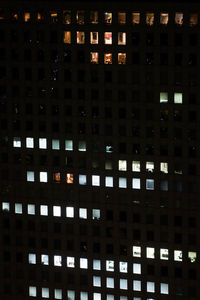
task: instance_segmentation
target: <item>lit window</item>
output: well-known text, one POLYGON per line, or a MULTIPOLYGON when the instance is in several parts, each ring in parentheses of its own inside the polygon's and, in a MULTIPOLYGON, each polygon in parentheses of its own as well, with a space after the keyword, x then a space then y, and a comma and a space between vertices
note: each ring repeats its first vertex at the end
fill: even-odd
POLYGON ((112 32, 105 32, 104 35, 104 43, 107 44, 112 44, 112 32))
POLYGON ((66 24, 71 24, 71 11, 69 10, 64 10, 63 13, 63 23, 66 24))
POLYGON ((114 261, 110 260, 106 260, 106 271, 109 271, 114 272, 114 261))
POLYGON ((36 254, 30 253, 28 255, 28 263, 31 264, 36 264, 36 254))
POLYGON ((154 190, 154 179, 146 179, 146 189, 149 190, 154 190))
POLYGON ((20 148, 21 146, 21 138, 19 137, 14 137, 13 140, 13 147, 20 148))
POLYGON ((119 188, 127 188, 127 179, 122 177, 119 177, 119 188))
POLYGON ((161 162, 160 165, 160 171, 167 174, 168 172, 168 163, 164 162, 161 162))
POLYGON ((39 138, 39 148, 42 149, 47 149, 47 139, 45 138, 39 138))
POLYGON ((66 207, 66 217, 70 218, 74 218, 74 207, 66 207))
POLYGON ((126 53, 118 53, 118 64, 126 64, 126 53))
POLYGON ((57 12, 53 11, 54 12, 50 12, 50 17, 51 23, 57 23, 58 21, 58 16, 57 12))
POLYGON ((146 16, 146 24, 150 26, 152 26, 154 23, 154 13, 147 13, 146 16))
POLYGON ((73 290, 68 290, 67 293, 67 299, 71 300, 75 300, 75 291, 73 290))
POLYGON ((118 23, 121 24, 126 24, 126 13, 124 12, 118 12, 118 23))
POLYGON ((105 179, 105 186, 108 187, 113 187, 113 177, 111 176, 106 176, 105 179))
POLYGON ((113 151, 113 146, 111 145, 106 145, 106 148, 105 146, 106 153, 112 153, 113 151))
POLYGON ((30 182, 34 182, 35 180, 34 176, 34 172, 32 171, 27 171, 27 181, 30 182))
POLYGON ((49 288, 42 288, 42 298, 49 298, 49 288))
POLYGON ((188 252, 188 257, 191 263, 195 262, 197 257, 197 253, 195 252, 188 252))
POLYGON ((140 13, 138 12, 133 12, 132 15, 132 22, 135 26, 136 25, 140 23, 140 13))
POLYGON ((54 292, 54 298, 57 299, 62 299, 62 290, 60 289, 55 289, 54 292))
POLYGON ((118 170, 121 171, 127 171, 127 161, 125 160, 119 160, 118 163, 118 170))
POLYGON ((128 271, 128 263, 126 262, 119 262, 119 271, 122 273, 127 273, 128 271))
POLYGON ((135 263, 133 263, 133 274, 141 274, 141 264, 135 263))
POLYGON ((132 171, 135 172, 140 172, 140 161, 132 161, 132 171))
POLYGON ((100 218, 100 209, 92 209, 92 219, 97 220, 101 219, 100 218))
POLYGON ((57 217, 61 217, 61 207, 59 206, 53 206, 53 216, 57 217))
POLYGON ((169 256, 169 250, 167 249, 162 249, 161 247, 160 252, 160 259, 163 260, 168 260, 169 256))
POLYGON ((154 162, 146 162, 146 171, 149 172, 154 172, 154 162))
POLYGON ((110 12, 105 12, 104 15, 104 20, 106 24, 111 24, 112 22, 112 13, 110 12))
POLYGON ((71 184, 73 184, 73 174, 69 173, 66 173, 66 183, 71 184))
POLYGON ((175 24, 180 25, 184 24, 183 23, 183 13, 181 13, 177 12, 175 15, 175 24))
POLYGON ((126 32, 118 32, 118 45, 126 45, 126 32))
POLYGON ((40 215, 44 216, 48 216, 48 206, 46 205, 40 205, 40 215))
POLYGON ((133 257, 141 257, 141 247, 139 246, 133 246, 133 257))
POLYGON ((71 140, 65 140, 65 150, 70 151, 74 150, 73 149, 73 141, 71 140))
POLYGON ((42 13, 41 12, 37 12, 37 13, 36 17, 38 21, 40 21, 44 19, 44 17, 42 13))
POLYGON ((54 255, 54 266, 62 266, 62 257, 58 255, 54 255))
POLYGON ((88 292, 85 292, 81 291, 80 294, 80 300, 88 300, 88 292))
POLYGON ((25 22, 29 22, 30 20, 30 13, 29 12, 25 12, 24 15, 24 20, 25 22))
MULTIPOLYGON (((114 300, 114 295, 108 294, 106 296, 106 300, 114 300)), ((120 297, 121 297, 121 296, 120 295, 120 297)), ((121 299, 120 298, 120 300, 121 300, 121 299)), ((126 298, 126 300, 127 300, 127 299, 126 298)))
POLYGON ((77 31, 77 44, 84 44, 85 42, 85 32, 77 31))
POLYGON ((83 25, 84 23, 84 11, 77 11, 76 16, 76 20, 79 25, 83 25))
POLYGON ((133 280, 133 290, 136 291, 141 291, 141 281, 139 280, 133 280))
POLYGON ((64 31, 64 37, 63 42, 67 44, 71 44, 71 31, 64 31))
POLYGON ((91 63, 98 64, 99 60, 99 53, 97 52, 90 52, 90 61, 91 63))
POLYGON ((79 184, 82 185, 86 185, 87 183, 87 179, 86 175, 81 175, 80 173, 79 178, 79 184))
POLYGON ((93 293, 93 300, 101 300, 101 294, 99 293, 93 293))
POLYGON ((160 24, 167 25, 168 23, 169 17, 168 13, 161 13, 160 16, 160 24))
POLYGON ((190 26, 194 26, 198 24, 198 14, 196 13, 191 13, 189 19, 189 24, 190 26))
POLYGON ((98 11, 91 11, 90 14, 90 22, 93 24, 98 24, 98 11))
POLYGON ((132 178, 132 188, 135 189, 140 189, 141 187, 140 178, 132 178))
POLYGON ((93 286, 97 287, 101 287, 101 277, 99 276, 93 276, 93 286))
POLYGON ((93 262, 93 270, 101 270, 101 261, 96 259, 94 259, 93 262))
POLYGON ((168 101, 168 93, 166 92, 161 92, 160 95, 160 103, 167 103, 168 101))
POLYGON ((49 256, 45 254, 42 254, 41 257, 41 263, 44 265, 49 265, 49 256))
POLYGON ((155 248, 150 247, 146 247, 146 257, 149 258, 154 259, 155 257, 155 248))
POLYGON ((174 260, 177 261, 182 261, 182 251, 180 250, 174 250, 174 260))
POLYGON ((92 186, 100 186, 100 176, 98 175, 92 175, 92 186))
POLYGON ((98 44, 98 32, 90 32, 90 43, 93 44, 98 44))
POLYGON ((174 103, 177 104, 182 104, 183 102, 183 98, 182 93, 174 93, 174 103))
POLYGON ((80 258, 80 268, 84 269, 88 269, 88 259, 86 258, 80 258))
POLYGON ((40 172, 39 175, 40 178, 40 182, 47 182, 48 180, 47 176, 47 172, 40 172))
POLYGON ((36 297, 37 295, 37 291, 35 286, 29 286, 29 296, 32 297, 36 297))
POLYGON ((161 283, 160 286, 160 293, 163 294, 169 294, 169 289, 168 284, 164 283, 161 283))
MULTIPOLYGON (((11 20, 13 21, 17 21, 19 18, 19 16, 17 12, 11 12, 11 20)), ((0 20, 4 18, 3 17, 1 14, 0 19, 0 20)))
POLYGON ((15 213, 18 214, 22 214, 22 204, 20 203, 15 203, 15 213))
POLYGON ((26 148, 34 148, 34 139, 31 137, 27 137, 26 140, 26 148))
POLYGON ((53 181, 57 183, 60 183, 61 178, 60 177, 60 172, 55 172, 57 173, 53 173, 53 181))
POLYGON ((114 288, 114 278, 108 277, 106 277, 106 287, 109 288, 114 288))
POLYGON ((67 257, 67 267, 74 268, 75 266, 75 258, 73 257, 67 257))
POLYGON ((30 215, 35 215, 35 204, 28 204, 27 207, 27 213, 30 215))
POLYGON ((87 219, 87 209, 85 208, 79 208, 79 218, 86 219, 87 219))
POLYGON ((3 202, 2 205, 2 210, 5 211, 10 211, 10 203, 6 202, 3 202))
POLYGON ((86 151, 86 142, 84 141, 79 141, 78 146, 78 151, 86 151))
POLYGON ((146 286, 147 292, 154 293, 155 293, 155 284, 156 283, 152 282, 147 281, 147 288, 146 286))

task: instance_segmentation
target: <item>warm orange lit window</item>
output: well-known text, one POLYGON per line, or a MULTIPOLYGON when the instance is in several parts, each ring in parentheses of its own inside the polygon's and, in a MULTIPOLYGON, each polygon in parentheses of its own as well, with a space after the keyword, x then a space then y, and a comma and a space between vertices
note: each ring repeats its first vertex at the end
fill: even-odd
POLYGON ((184 24, 183 23, 183 13, 178 12, 178 13, 175 14, 175 24, 180 25, 184 24))
POLYGON ((71 184, 73 184, 73 174, 69 173, 66 173, 66 183, 71 184))
POLYGON ((90 32, 90 43, 93 44, 98 44, 98 32, 90 32))
POLYGON ((110 53, 105 53, 104 56, 104 64, 112 64, 112 54, 110 53))
POLYGON ((55 172, 57 173, 53 173, 53 181, 57 183, 60 183, 60 179, 61 181, 60 176, 60 172, 55 172))
POLYGON ((63 23, 66 24, 71 24, 71 11, 69 10, 64 10, 63 13, 63 23))
POLYGON ((140 23, 140 13, 138 12, 133 12, 132 15, 132 23, 135 24, 135 25, 140 23))
POLYGON ((77 31, 77 44, 84 44, 85 42, 85 32, 83 32, 77 31))
POLYGON ((19 18, 19 16, 17 12, 12 12, 11 15, 11 20, 13 21, 17 21, 19 18))
POLYGON ((168 13, 161 13, 160 16, 160 24, 167 25, 168 23, 169 17, 168 13))
POLYGON ((112 44, 112 32, 105 32, 104 35, 104 43, 107 44, 112 44))
POLYGON ((189 24, 190 26, 194 26, 198 24, 198 14, 196 13, 191 13, 190 16, 189 20, 189 24))
POLYGON ((79 25, 83 25, 84 23, 84 11, 77 11, 76 16, 76 20, 79 25))
POLYGON ((51 23, 57 23, 58 21, 58 16, 57 12, 51 12, 50 15, 51 23))
POLYGON ((44 19, 44 16, 41 12, 37 12, 37 20, 40 21, 44 19))
POLYGON ((124 12, 119 12, 118 15, 118 23, 121 24, 126 24, 126 13, 124 12))
POLYGON ((126 64, 126 53, 118 53, 118 64, 126 64))
POLYGON ((105 12, 104 15, 104 20, 106 24, 111 24, 112 22, 112 13, 110 12, 105 12))
POLYGON ((90 14, 90 22, 93 24, 98 24, 98 11, 91 11, 90 14))
POLYGON ((30 13, 29 12, 25 12, 24 15, 24 21, 26 22, 30 21, 30 13))
POLYGON ((91 63, 98 64, 99 60, 99 53, 97 52, 90 52, 90 61, 91 63))
POLYGON ((126 32, 118 32, 118 45, 126 45, 126 32))
POLYGON ((150 26, 152 26, 154 23, 154 13, 146 13, 146 24, 150 26))
POLYGON ((71 31, 64 31, 64 43, 69 44, 71 44, 71 31))

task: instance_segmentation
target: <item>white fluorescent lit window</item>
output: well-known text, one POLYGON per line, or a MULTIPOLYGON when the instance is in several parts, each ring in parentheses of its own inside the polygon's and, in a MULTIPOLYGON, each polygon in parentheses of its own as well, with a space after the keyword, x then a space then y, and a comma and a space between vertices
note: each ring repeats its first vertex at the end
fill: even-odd
POLYGON ((73 141, 71 140, 65 140, 65 150, 69 151, 73 151, 73 141))
POLYGON ((87 219, 87 209, 85 208, 79 208, 79 218, 83 219, 87 219))
POLYGON ((114 300, 114 295, 111 294, 107 294, 106 296, 106 300, 114 300))
POLYGON ((160 103, 167 103, 168 101, 168 93, 166 92, 160 92, 160 103))
POLYGON ((160 170, 162 173, 166 173, 167 175, 168 171, 168 163, 166 162, 161 162, 160 165, 160 170))
POLYGON ((34 148, 34 139, 31 137, 27 137, 26 140, 26 148, 34 148))
POLYGON ((19 137, 14 137, 13 140, 13 147, 20 148, 21 146, 21 138, 19 137))
POLYGON ((169 256, 169 251, 170 250, 166 249, 161 248, 160 251, 160 259, 163 260, 168 260, 169 256))
POLYGON ((191 263, 194 263, 195 262, 197 257, 197 253, 195 252, 188 252, 188 257, 191 263))
POLYGON ((67 257, 67 267, 74 268, 75 266, 75 258, 73 257, 67 257))
POLYGON ((67 299, 71 300, 75 300, 75 291, 73 290, 68 290, 67 293, 67 299))
POLYGON ((109 288, 114 288, 114 278, 108 277, 106 279, 106 287, 109 288))
POLYGON ((101 287, 101 277, 99 276, 93 276, 93 286, 96 287, 101 287))
POLYGON ((37 295, 37 291, 35 286, 29 286, 29 296, 32 297, 36 297, 37 295))
POLYGON ((127 161, 125 160, 119 160, 118 163, 118 170, 121 171, 127 171, 127 161))
POLYGON ((15 203, 15 213, 18 214, 22 214, 22 204, 20 203, 15 203))
POLYGON ((86 142, 84 141, 79 141, 78 146, 78 151, 86 151, 86 142))
POLYGON ((58 255, 54 255, 54 266, 62 266, 62 257, 58 255))
POLYGON ((86 175, 81 175, 80 173, 79 178, 79 184, 82 185, 86 185, 87 183, 87 179, 86 175))
POLYGON ((30 215, 35 215, 35 204, 28 204, 27 207, 27 213, 30 215))
POLYGON ((126 262, 119 262, 119 271, 122 273, 127 273, 128 271, 128 263, 126 262))
POLYGON ((174 103, 177 104, 182 104, 183 102, 183 97, 182 93, 174 93, 174 103))
POLYGON ((108 187, 113 187, 113 177, 111 176, 106 176, 105 179, 105 186, 108 187))
POLYGON ((154 190, 154 179, 146 179, 146 189, 149 190, 154 190))
POLYGON ((74 207, 66 207, 66 217, 70 218, 74 218, 74 207))
POLYGON ((122 177, 119 177, 119 188, 127 188, 127 179, 122 177))
POLYGON ((44 265, 49 265, 49 256, 45 254, 42 254, 41 257, 41 263, 44 265))
POLYGON ((61 217, 61 207, 59 206, 53 206, 53 216, 57 217, 61 217))
POLYGON ((93 293, 93 300, 101 300, 101 294, 99 293, 93 293))
POLYGON ((43 286, 42 291, 42 298, 49 298, 49 288, 44 288, 43 286))
POLYGON ((81 290, 80 295, 80 300, 88 300, 88 292, 82 292, 81 290))
POLYGON ((10 211, 10 203, 6 202, 3 202, 2 205, 2 210, 5 211, 10 211))
POLYGON ((47 149, 47 139, 45 138, 39 138, 39 148, 42 149, 47 149))
POLYGON ((40 205, 40 215, 44 216, 48 216, 48 206, 46 205, 40 205))
POLYGON ((57 299, 62 299, 62 290, 60 289, 55 289, 54 292, 54 298, 57 299))
POLYGON ((110 260, 106 260, 106 271, 109 271, 114 272, 114 261, 110 260))
POLYGON ((182 251, 180 250, 174 250, 174 260, 177 261, 182 261, 182 251))
POLYGON ((146 247, 146 257, 149 258, 154 259, 155 257, 155 248, 150 247, 146 247))
POLYGON ((40 182, 42 182, 46 183, 48 180, 47 176, 47 172, 40 172, 39 174, 40 178, 40 182))
POLYGON ((92 186, 100 186, 100 176, 98 175, 92 175, 92 186))
POLYGON ((140 178, 132 178, 132 188, 135 189, 141 189, 141 185, 140 178))
POLYGON ((147 292, 154 293, 155 293, 155 283, 153 282, 149 282, 148 280, 147 285, 146 289, 147 287, 147 292))
POLYGON ((36 254, 30 253, 28 255, 28 260, 29 264, 36 264, 36 254))
POLYGON ((133 257, 141 257, 141 247, 139 246, 133 246, 133 257))
POLYGON ((88 259, 86 258, 80 258, 80 268, 84 269, 88 269, 88 259))
POLYGON ((94 259, 93 262, 93 270, 101 270, 101 261, 96 259, 94 259))
POLYGON ((149 172, 154 172, 154 162, 146 162, 146 171, 149 172))
POLYGON ((167 283, 161 283, 160 286, 160 293, 163 294, 169 294, 169 288, 167 283))
POLYGON ((141 291, 141 281, 139 280, 133 280, 133 290, 136 291, 141 291))
POLYGON ((132 171, 135 172, 140 172, 140 161, 132 161, 132 171))
POLYGON ((133 263, 133 274, 141 274, 141 264, 137 263, 133 263))
POLYGON ((52 142, 52 149, 55 150, 60 150, 60 141, 57 139, 53 139, 52 142))
POLYGON ((100 218, 100 209, 92 209, 92 219, 95 220, 99 220, 100 218))
POLYGON ((27 171, 27 181, 30 182, 34 182, 35 180, 34 171, 27 171))

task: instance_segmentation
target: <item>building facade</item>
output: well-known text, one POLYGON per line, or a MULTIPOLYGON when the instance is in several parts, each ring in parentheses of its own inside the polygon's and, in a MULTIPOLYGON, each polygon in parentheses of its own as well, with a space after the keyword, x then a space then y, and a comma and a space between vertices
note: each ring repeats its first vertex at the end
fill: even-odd
POLYGON ((10 1, 2 0, 0 6, 0 146, 1 171, 0 190, 1 237, 0 248, 1 265, 0 299, 5 300, 51 299, 90 300, 190 300, 200 299, 199 280, 200 276, 199 201, 200 147, 200 111, 199 68, 200 6, 196 3, 163 2, 126 2, 10 1))

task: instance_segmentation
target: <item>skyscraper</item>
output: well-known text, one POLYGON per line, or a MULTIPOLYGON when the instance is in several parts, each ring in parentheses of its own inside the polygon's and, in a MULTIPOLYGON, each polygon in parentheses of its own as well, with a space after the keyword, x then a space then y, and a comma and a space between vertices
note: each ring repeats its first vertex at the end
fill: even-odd
POLYGON ((200 115, 199 65, 200 5, 196 2, 175 2, 169 1, 149 3, 141 1, 114 2, 42 1, 18 1, 2 0, 0 6, 0 146, 1 171, 0 190, 1 234, 0 251, 1 263, 0 300, 52 299, 89 300, 200 300, 199 275, 200 270, 199 209, 200 141, 199 126, 200 115))

